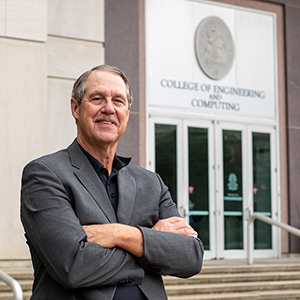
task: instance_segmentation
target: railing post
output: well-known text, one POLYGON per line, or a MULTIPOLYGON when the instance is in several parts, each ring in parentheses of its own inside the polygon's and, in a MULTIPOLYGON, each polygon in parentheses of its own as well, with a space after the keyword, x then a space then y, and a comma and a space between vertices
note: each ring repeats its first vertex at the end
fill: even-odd
POLYGON ((23 300, 23 294, 22 289, 19 283, 13 278, 1 270, 0 271, 0 279, 10 286, 12 288, 14 295, 14 299, 17 300, 23 300))
POLYGON ((247 261, 248 265, 254 264, 253 263, 253 258, 254 240, 254 235, 253 222, 249 217, 247 226, 248 232, 248 239, 247 256, 247 261))

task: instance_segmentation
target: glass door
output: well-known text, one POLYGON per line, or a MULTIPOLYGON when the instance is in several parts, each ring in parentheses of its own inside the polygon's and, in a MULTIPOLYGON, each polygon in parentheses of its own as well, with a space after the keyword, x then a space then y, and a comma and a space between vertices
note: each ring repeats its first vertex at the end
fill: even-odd
POLYGON ((184 158, 184 164, 187 168, 185 177, 189 180, 187 181, 188 201, 188 205, 187 209, 188 213, 188 220, 190 224, 198 233, 204 245, 206 259, 213 258, 216 256, 215 249, 216 241, 215 230, 215 187, 214 164, 215 157, 214 144, 214 126, 212 121, 192 122, 193 121, 187 122, 184 122, 184 143, 185 147, 184 158))
POLYGON ((183 141, 182 132, 182 122, 179 120, 171 118, 151 118, 150 120, 147 134, 150 145, 148 155, 147 168, 159 174, 162 178, 164 182, 168 187, 173 200, 176 204, 181 215, 184 216, 187 214, 184 195, 188 193, 183 192, 185 185, 183 171, 184 169, 183 164, 182 145, 183 141))
MULTIPOLYGON (((270 135, 269 133, 252 132, 253 164, 253 212, 262 214, 271 218, 272 216, 272 206, 271 175, 271 158, 270 135)), ((254 223, 254 249, 272 249, 272 241, 271 226, 257 219, 254 223)))
MULTIPOLYGON (((252 175, 251 180, 252 192, 249 201, 249 210, 255 213, 259 213, 276 220, 280 220, 279 216, 280 198, 278 166, 277 161, 276 132, 275 128, 270 126, 249 126, 248 131, 252 157, 250 169, 252 175)), ((280 231, 277 227, 269 225, 259 220, 254 220, 254 257, 278 257, 280 254, 280 231)))
MULTIPOLYGON (((247 247, 247 220, 249 213, 258 212, 274 219, 278 220, 278 206, 279 200, 276 188, 278 186, 277 169, 275 128, 271 126, 254 126, 236 123, 217 122, 216 127, 216 161, 217 165, 216 172, 216 236, 218 236, 218 242, 216 248, 216 258, 245 258, 247 247)), ((256 219, 254 223, 254 257, 276 257, 280 253, 279 234, 280 230, 256 219)))
POLYGON ((242 151, 242 131, 234 130, 222 130, 223 148, 223 190, 224 222, 224 247, 226 250, 237 249, 244 249, 243 236, 243 174, 242 151))
POLYGON ((216 205, 218 209, 217 219, 218 237, 217 258, 232 258, 245 257, 245 236, 246 230, 244 213, 247 189, 246 178, 247 161, 245 127, 240 124, 221 123, 217 122, 216 128, 217 158, 217 168, 216 172, 217 190, 216 205))
MULTIPOLYGON (((152 143, 147 167, 158 173, 167 185, 180 213, 198 233, 204 245, 206 259, 238 258, 246 258, 247 242, 247 219, 250 212, 258 212, 278 220, 278 212, 279 194, 277 190, 278 177, 276 163, 277 162, 275 129, 271 126, 253 126, 245 124, 213 121, 192 121, 176 119, 156 118, 151 118, 151 125, 148 134, 152 143)), ((276 257, 280 252, 280 231, 276 228, 257 220, 254 224, 254 242, 255 248, 254 257, 276 257)))
POLYGON ((155 118, 151 117, 148 135, 153 142, 149 152, 148 168, 158 173, 162 178, 168 187, 172 197, 181 215, 198 233, 204 245, 206 259, 215 258, 216 241, 215 228, 215 185, 214 162, 215 153, 214 148, 214 121, 187 121, 169 118, 155 118))

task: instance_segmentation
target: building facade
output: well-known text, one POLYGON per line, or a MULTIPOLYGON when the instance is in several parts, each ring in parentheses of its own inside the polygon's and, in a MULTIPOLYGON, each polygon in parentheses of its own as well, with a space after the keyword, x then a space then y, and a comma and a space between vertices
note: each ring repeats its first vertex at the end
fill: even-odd
MULTIPOLYGON (((19 193, 22 168, 30 159, 65 147, 76 137, 76 127, 70 112, 70 95, 73 82, 86 69, 104 63, 115 65, 125 72, 131 83, 134 99, 127 131, 119 143, 118 151, 119 155, 132 156, 135 163, 159 173, 167 184, 181 214, 198 232, 205 245, 206 259, 245 258, 247 248, 247 217, 255 211, 300 229, 299 173, 300 113, 298 101, 300 67, 297 58, 300 46, 298 39, 300 27, 300 4, 294 0, 275 0, 271 1, 237 0, 204 1, 198 0, 102 0, 35 0, 1 0, 0 5, 0 51, 2 86, 0 90, 3 122, 0 134, 2 142, 1 154, 1 236, 0 259, 21 259, 29 257, 19 218, 19 193)), ((284 253, 300 253, 300 239, 259 221, 254 221, 254 257, 277 257, 284 253)))

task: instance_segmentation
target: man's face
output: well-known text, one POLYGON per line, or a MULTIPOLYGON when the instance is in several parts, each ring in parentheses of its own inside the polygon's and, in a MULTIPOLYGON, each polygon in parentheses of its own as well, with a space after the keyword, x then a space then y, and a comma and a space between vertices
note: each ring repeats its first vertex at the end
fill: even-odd
POLYGON ((75 99, 71 100, 72 113, 77 122, 78 133, 77 138, 79 142, 83 147, 88 148, 98 149, 99 146, 103 148, 104 147, 116 146, 118 141, 126 130, 129 114, 128 101, 126 91, 126 85, 121 77, 113 73, 102 71, 93 71, 89 76, 87 80, 87 88, 80 105, 78 105, 75 99))

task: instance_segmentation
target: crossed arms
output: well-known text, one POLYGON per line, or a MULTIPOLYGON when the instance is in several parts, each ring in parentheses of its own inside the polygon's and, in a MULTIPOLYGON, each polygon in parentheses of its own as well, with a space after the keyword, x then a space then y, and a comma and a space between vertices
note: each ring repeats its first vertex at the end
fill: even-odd
MULTIPOLYGON (((118 247, 123 249, 129 252, 137 257, 142 257, 144 250, 143 235, 140 229, 136 227, 117 223, 111 224, 101 224, 83 226, 86 233, 88 242, 92 242, 96 243, 105 248, 111 248, 118 247)), ((187 223, 184 219, 177 217, 171 217, 169 218, 160 220, 151 228, 155 230, 174 233, 190 236, 197 238, 197 233, 187 223)))
MULTIPOLYGON (((80 178, 85 184, 78 183, 76 176, 70 181, 72 173, 66 171, 69 167, 55 157, 51 156, 31 163, 24 170, 22 183, 21 202, 21 214, 22 220, 35 265, 43 265, 52 278, 66 288, 76 288, 96 286, 116 286, 121 279, 131 276, 135 285, 141 284, 145 276, 145 271, 149 271, 149 265, 159 266, 159 273, 183 277, 191 276, 200 271, 203 257, 203 245, 189 225, 184 220, 180 218, 174 204, 162 182, 158 181, 156 175, 149 175, 146 179, 148 190, 140 188, 137 201, 142 198, 143 203, 152 203, 143 209, 141 216, 138 211, 134 211, 131 216, 131 226, 118 223, 107 223, 105 215, 96 202, 86 190, 86 186, 90 185, 90 191, 95 184, 95 196, 98 192, 98 185, 91 179, 80 178), (148 191, 152 185, 159 188, 151 189, 151 197, 148 191), (154 221, 159 212, 159 222, 154 221), (97 224, 86 226, 83 224, 97 224)), ((94 179, 98 180, 96 172, 94 179)), ((60 155, 66 155, 63 151, 60 155)))

